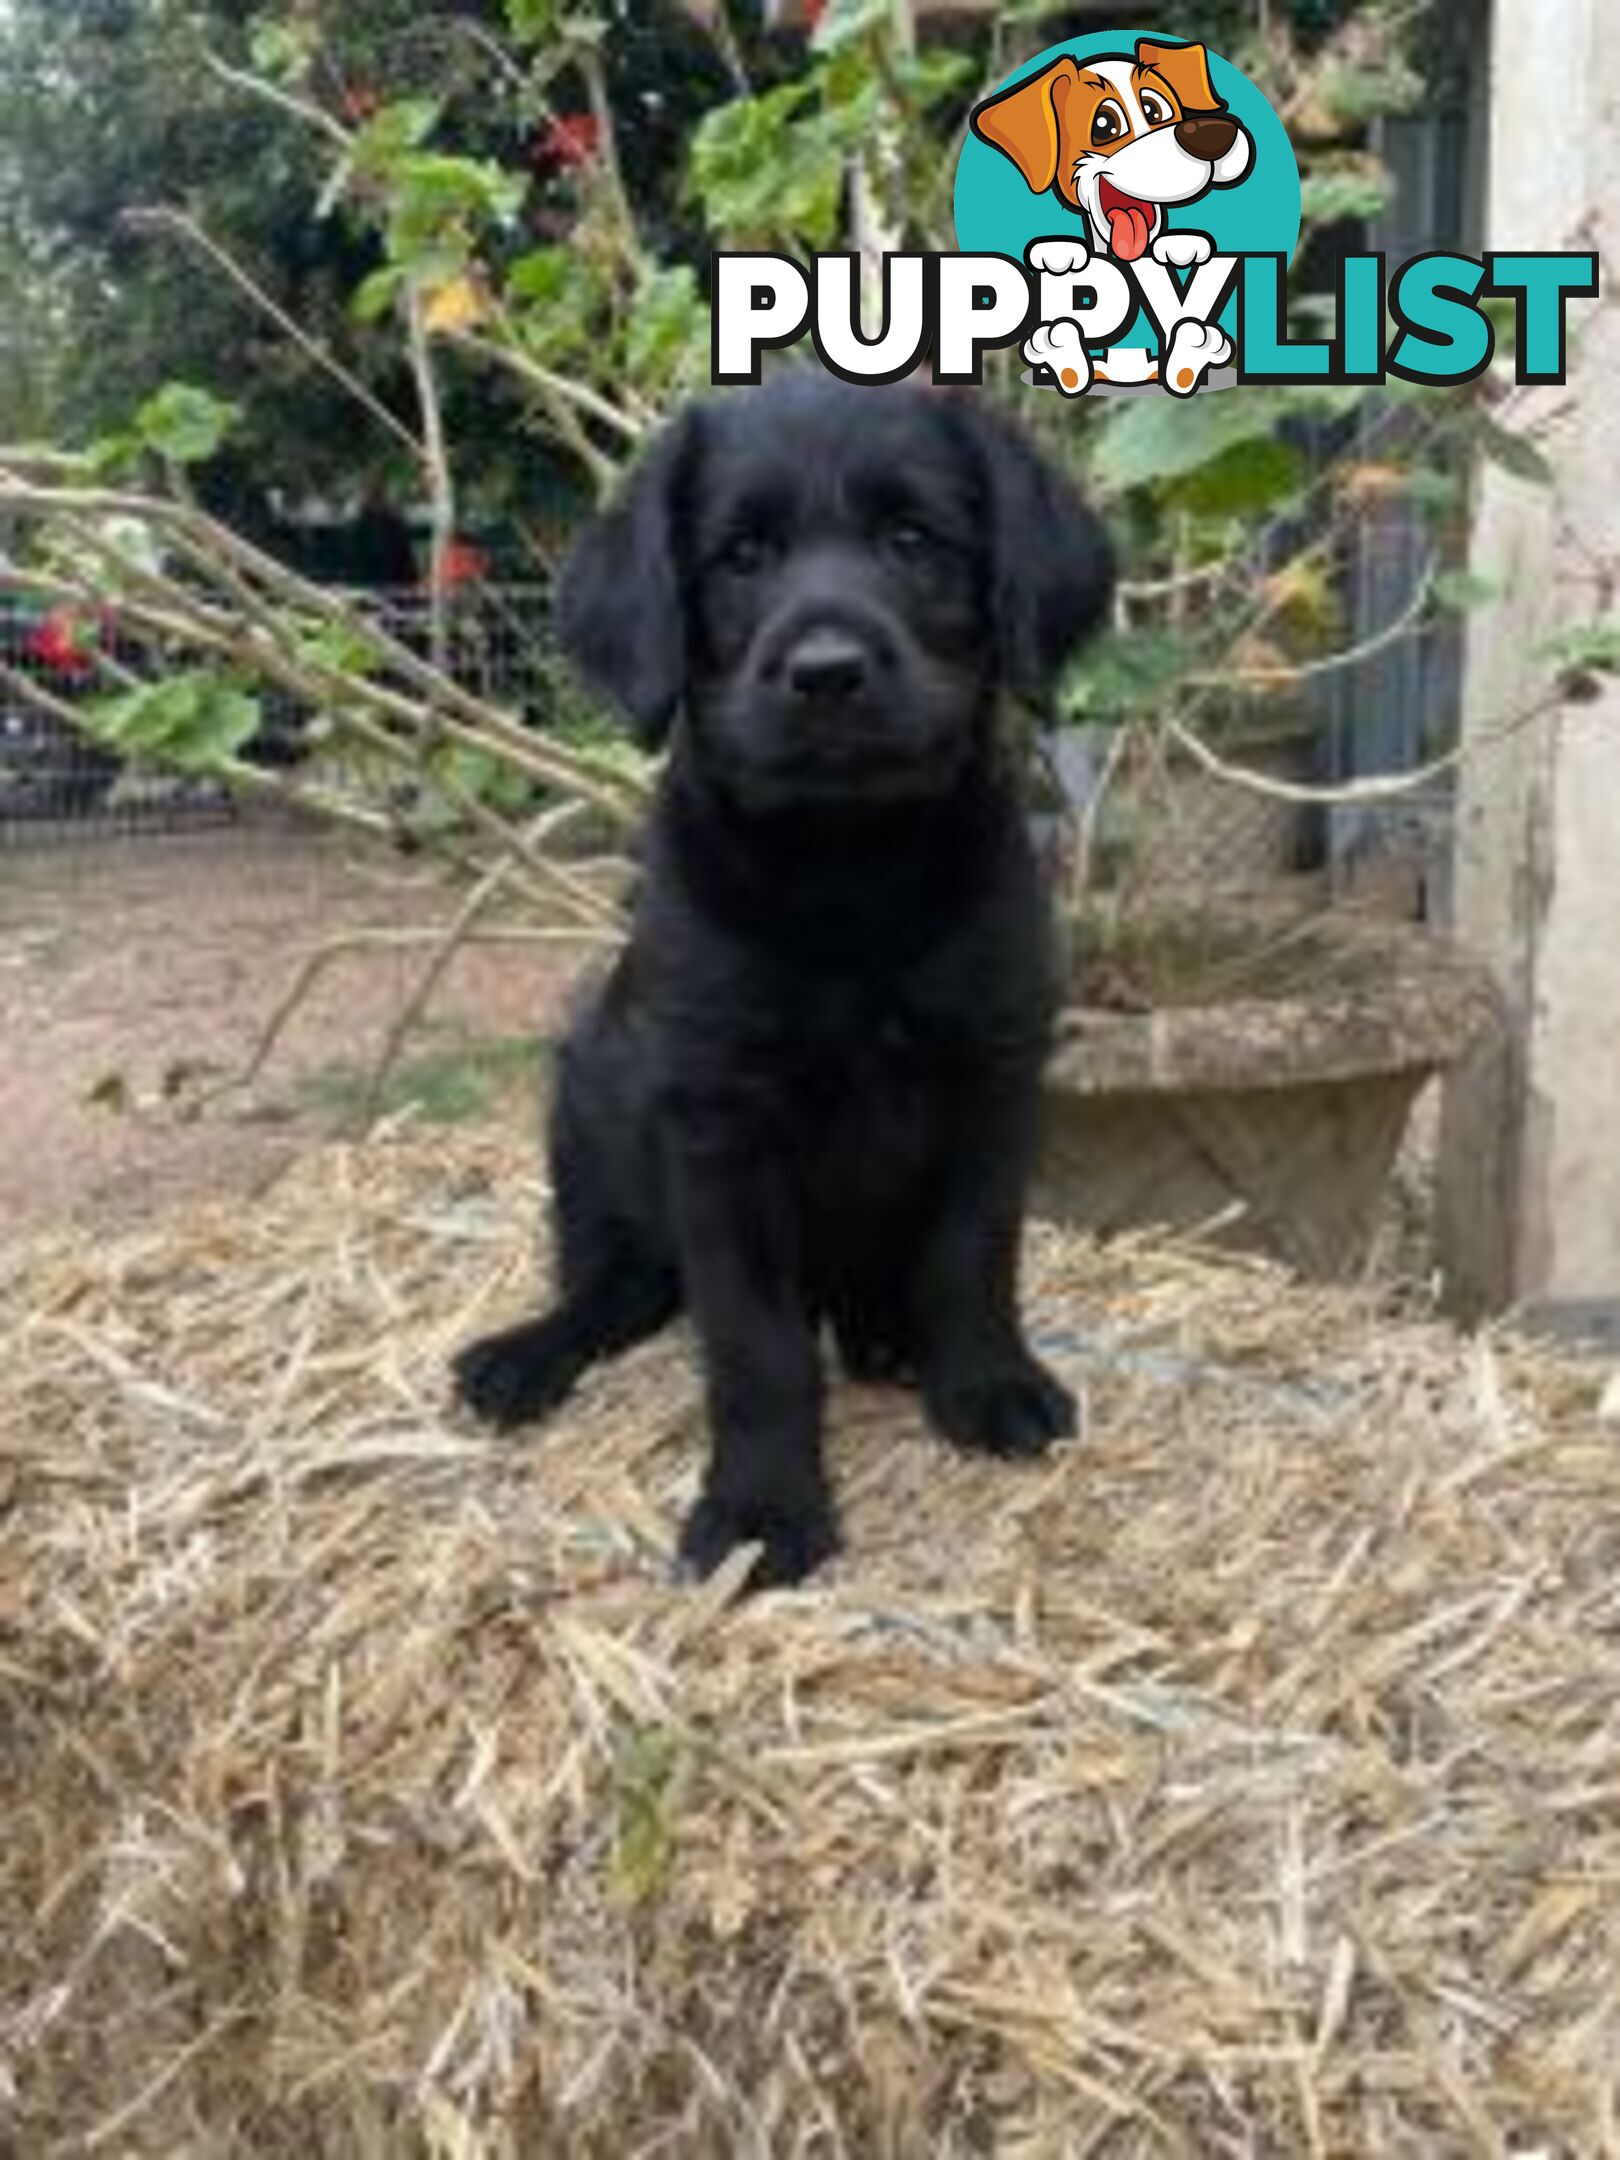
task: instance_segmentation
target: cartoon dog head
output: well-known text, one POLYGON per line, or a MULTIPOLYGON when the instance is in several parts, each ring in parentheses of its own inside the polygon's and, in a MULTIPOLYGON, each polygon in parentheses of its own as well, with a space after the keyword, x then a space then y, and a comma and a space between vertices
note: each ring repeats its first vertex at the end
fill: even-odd
POLYGON ((1172 45, 1143 38, 1132 55, 1107 55, 1080 61, 1069 55, 976 108, 970 122, 978 137, 1013 161, 1034 193, 1052 190, 1067 206, 1085 215, 1098 248, 1126 262, 1144 256, 1165 224, 1165 207, 1197 201, 1211 188, 1241 181, 1253 161, 1253 141, 1215 92, 1203 43, 1172 45))

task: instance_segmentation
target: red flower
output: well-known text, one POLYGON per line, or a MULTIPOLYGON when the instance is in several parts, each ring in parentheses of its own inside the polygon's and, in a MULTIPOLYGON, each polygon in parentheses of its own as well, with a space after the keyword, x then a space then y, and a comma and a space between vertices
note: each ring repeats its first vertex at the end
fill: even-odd
POLYGON ((595 114, 585 113, 560 114, 547 124, 536 139, 535 151, 538 162, 566 169, 576 169, 587 165, 595 159, 600 149, 600 128, 595 114))
POLYGON ((377 91, 368 85, 356 85, 347 88, 342 92, 341 105, 345 117, 356 124, 362 124, 373 116, 378 109, 379 99, 377 91))
POLYGON ((32 630, 26 642, 26 652, 39 664, 58 675, 78 679, 92 672, 95 662, 93 649, 84 642, 80 623, 72 610, 64 607, 50 611, 32 630))
POLYGON ((486 552, 472 543, 459 539, 452 539, 445 546, 439 559, 440 576, 444 587, 449 588, 480 582, 487 577, 490 565, 486 552))

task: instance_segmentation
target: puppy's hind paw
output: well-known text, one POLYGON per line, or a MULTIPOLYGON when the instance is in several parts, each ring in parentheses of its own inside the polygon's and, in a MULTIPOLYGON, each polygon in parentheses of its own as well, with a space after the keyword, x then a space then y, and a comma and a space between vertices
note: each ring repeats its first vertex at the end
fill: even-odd
POLYGON ((582 1361, 552 1316, 474 1341, 455 1357, 452 1368, 457 1399, 483 1422, 500 1432, 539 1418, 564 1400, 578 1377, 582 1361))
POLYGON ((1021 349, 1023 356, 1032 366, 1050 368, 1058 386, 1067 397, 1082 395, 1090 388, 1093 377, 1093 366, 1079 326, 1072 321, 1064 320, 1049 324, 1038 325, 1025 340, 1021 349))
POLYGON ((1185 397, 1194 393, 1212 368, 1223 366, 1232 356, 1231 342, 1218 327, 1199 323, 1188 317, 1175 327, 1162 366, 1162 375, 1165 386, 1174 396, 1185 397))
POLYGON ((746 1582, 747 1590, 795 1585, 837 1551, 839 1540, 831 1510, 824 1506, 795 1510, 730 1502, 706 1493, 696 1502, 686 1518, 680 1534, 677 1573, 691 1582, 709 1577, 740 1545, 757 1544, 761 1547, 746 1582))
POLYGON ((1070 1391, 1032 1357, 981 1371, 954 1375, 927 1390, 927 1406, 931 1422, 944 1437, 964 1449, 1005 1458, 1041 1456, 1056 1440, 1074 1435, 1077 1428, 1076 1402, 1070 1391))

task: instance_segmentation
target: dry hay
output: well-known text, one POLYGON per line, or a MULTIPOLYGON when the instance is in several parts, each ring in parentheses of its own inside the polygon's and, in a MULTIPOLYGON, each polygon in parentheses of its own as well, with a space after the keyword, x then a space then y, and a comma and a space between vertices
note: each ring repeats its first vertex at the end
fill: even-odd
POLYGON ((526 1143, 400 1136, 310 1160, 254 1207, 195 1211, 112 1242, 58 1240, 0 1275, 0 1807, 0 2148, 128 2154, 1414 2154, 1620 2152, 1620 1461, 1587 1370, 1190 1252, 1035 1237, 1035 1328, 1085 1394, 1084 1441, 1026 1472, 946 1455, 893 1397, 843 1394, 833 1447, 851 1552, 814 1590, 736 1606, 665 1583, 672 1524, 693 1483, 698 1426, 685 1346, 660 1344, 597 1379, 541 1442, 503 1447, 455 1429, 441 1378, 450 1346, 527 1298, 535 1188, 526 1143))

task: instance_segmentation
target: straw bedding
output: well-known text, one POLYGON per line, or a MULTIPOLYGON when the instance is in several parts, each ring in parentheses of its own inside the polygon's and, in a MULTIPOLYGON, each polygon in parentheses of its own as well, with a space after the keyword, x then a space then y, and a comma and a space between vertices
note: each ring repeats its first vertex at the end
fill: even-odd
POLYGON ((1591 1371, 1185 1249, 1094 1246, 1038 1229, 1030 1258, 1035 1334, 1084 1395, 1082 1441, 1027 1472, 948 1456, 893 1396, 841 1394, 832 1444, 850 1551, 815 1589, 741 1604, 666 1584, 671 1528, 697 1468, 696 1396, 685 1345, 673 1338, 598 1376, 545 1436, 504 1447, 455 1428, 441 1380, 450 1347, 527 1300, 536 1191, 526 1139, 401 1134, 310 1158, 253 1206, 188 1211, 113 1241, 56 1239, 0 1266, 0 2149, 137 2154, 1391 2154, 1620 2152, 1620 1440, 1600 1422, 1591 1371))

